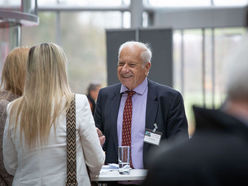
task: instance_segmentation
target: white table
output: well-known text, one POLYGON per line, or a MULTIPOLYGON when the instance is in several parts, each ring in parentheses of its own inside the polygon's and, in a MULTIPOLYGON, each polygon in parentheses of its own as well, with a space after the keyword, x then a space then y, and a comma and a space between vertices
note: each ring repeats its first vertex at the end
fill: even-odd
POLYGON ((115 169, 111 170, 101 170, 100 175, 90 180, 100 182, 118 181, 131 181, 144 180, 147 174, 147 170, 143 169, 132 169, 130 170, 130 174, 126 175, 119 174, 118 169, 115 169))

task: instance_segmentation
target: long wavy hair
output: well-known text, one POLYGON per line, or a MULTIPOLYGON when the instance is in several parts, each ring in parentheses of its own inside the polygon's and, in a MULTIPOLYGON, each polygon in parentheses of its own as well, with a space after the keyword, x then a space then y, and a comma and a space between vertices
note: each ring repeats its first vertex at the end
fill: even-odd
POLYGON ((14 127, 16 132, 17 127, 20 127, 20 138, 21 142, 24 135, 25 143, 30 147, 40 144, 44 144, 47 142, 51 127, 55 125, 56 118, 65 110, 69 108, 73 96, 68 83, 66 71, 66 57, 62 48, 52 43, 42 43, 42 44, 35 46, 30 49, 28 58, 26 79, 25 83, 23 96, 19 98, 14 102, 10 112, 10 123, 15 123, 14 127), (11 121, 15 118, 15 122, 11 121))
POLYGON ((25 78, 27 62, 29 50, 29 48, 25 47, 19 47, 21 48, 16 48, 11 51, 6 58, 4 64, 2 71, 1 80, 1 84, 0 86, 2 90, 5 90, 15 95, 20 96, 22 95, 24 87, 25 78))

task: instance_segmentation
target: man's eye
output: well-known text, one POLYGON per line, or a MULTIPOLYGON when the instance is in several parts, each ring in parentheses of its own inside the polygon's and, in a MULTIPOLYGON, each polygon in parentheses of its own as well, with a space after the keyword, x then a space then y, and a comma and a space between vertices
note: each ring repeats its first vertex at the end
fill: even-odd
POLYGON ((118 63, 118 66, 124 66, 124 63, 118 63))
POLYGON ((135 67, 137 65, 135 64, 129 64, 130 67, 135 67))

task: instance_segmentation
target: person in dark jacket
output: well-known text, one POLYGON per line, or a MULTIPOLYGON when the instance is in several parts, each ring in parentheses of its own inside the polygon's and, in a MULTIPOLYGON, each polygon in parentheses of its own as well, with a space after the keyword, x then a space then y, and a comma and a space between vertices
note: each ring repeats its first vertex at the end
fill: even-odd
POLYGON ((215 110, 193 107, 196 124, 196 131, 190 142, 178 142, 168 146, 163 146, 157 154, 152 156, 147 177, 143 185, 145 186, 152 185, 184 186, 188 185, 193 186, 210 186, 243 185, 248 185, 248 82, 248 54, 247 50, 248 46, 248 37, 246 36, 234 52, 225 63, 226 67, 225 71, 225 84, 227 96, 225 103, 220 109, 215 110))
POLYGON ((95 103, 97 99, 99 91, 101 87, 101 84, 94 83, 90 83, 88 87, 87 93, 87 97, 89 102, 92 113, 93 115, 95 111, 95 105, 96 105, 95 103))
POLYGON ((118 163, 118 146, 130 146, 130 164, 132 168, 139 169, 146 168, 147 156, 151 149, 159 147, 160 143, 159 139, 169 141, 175 138, 182 138, 188 141, 188 126, 184 108, 184 104, 182 95, 174 89, 153 81, 148 78, 149 71, 151 67, 151 63, 152 53, 150 47, 146 44, 134 41, 127 41, 120 46, 118 56, 117 73, 120 83, 115 84, 104 88, 99 91, 94 117, 99 136, 105 135, 106 139, 103 148, 106 153, 106 158, 105 163, 118 163), (158 137, 154 140, 149 137, 154 135, 158 137))

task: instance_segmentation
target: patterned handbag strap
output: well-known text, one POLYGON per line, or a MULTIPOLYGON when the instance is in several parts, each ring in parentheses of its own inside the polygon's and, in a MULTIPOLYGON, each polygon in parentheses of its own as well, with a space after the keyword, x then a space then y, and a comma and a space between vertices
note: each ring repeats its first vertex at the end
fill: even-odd
POLYGON ((71 102, 69 110, 67 110, 66 117, 66 131, 67 151, 67 177, 66 186, 76 186, 78 185, 77 180, 76 153, 76 121, 75 102, 75 94, 74 97, 72 101, 71 102))

